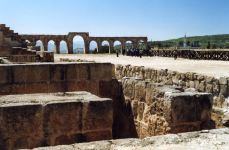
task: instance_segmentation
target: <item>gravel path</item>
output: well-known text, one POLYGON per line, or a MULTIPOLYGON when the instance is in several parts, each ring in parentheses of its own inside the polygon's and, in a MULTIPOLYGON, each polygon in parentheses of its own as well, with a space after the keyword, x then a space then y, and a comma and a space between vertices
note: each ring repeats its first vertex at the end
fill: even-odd
POLYGON ((229 61, 223 61, 203 60, 192 60, 179 58, 176 60, 172 59, 174 58, 156 57, 141 57, 143 58, 136 57, 124 56, 116 57, 116 55, 101 55, 95 54, 97 55, 87 54, 55 54, 55 62, 61 61, 60 60, 60 58, 79 59, 88 60, 92 60, 98 62, 110 62, 114 64, 130 64, 136 66, 143 66, 157 69, 168 68, 166 69, 182 72, 193 72, 214 76, 228 76, 229 78, 229 61))

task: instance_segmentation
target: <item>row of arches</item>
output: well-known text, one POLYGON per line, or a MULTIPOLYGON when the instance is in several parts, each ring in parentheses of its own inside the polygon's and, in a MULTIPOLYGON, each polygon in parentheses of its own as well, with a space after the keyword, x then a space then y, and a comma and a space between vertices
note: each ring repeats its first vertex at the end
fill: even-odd
MULTIPOLYGON (((73 53, 84 53, 84 48, 85 44, 83 38, 79 36, 76 36, 73 40, 73 53)), ((98 47, 101 46, 109 49, 110 45, 108 41, 104 40, 101 44, 102 45, 98 45, 98 44, 96 41, 92 40, 89 44, 89 50, 90 52, 94 52, 94 51, 98 52, 98 47)), ((68 53, 68 46, 66 41, 62 40, 61 42, 60 40, 59 47, 60 53, 68 53)), ((121 42, 116 40, 112 45, 113 45, 113 47, 114 51, 118 50, 122 50, 123 46, 121 42)), ((54 51, 55 53, 56 46, 54 41, 52 40, 51 39, 48 43, 47 50, 50 51, 54 51)), ((127 49, 132 49, 133 47, 133 42, 131 41, 126 41, 124 48, 127 49)), ((44 50, 43 43, 41 40, 39 40, 36 42, 36 46, 40 46, 40 49, 41 51, 44 50)), ((144 41, 141 40, 137 42, 137 48, 142 49, 146 49, 140 45, 144 45, 144 41)), ((26 40, 26 42, 30 43, 30 41, 26 40)), ((109 53, 109 51, 105 51, 103 52, 109 53)))

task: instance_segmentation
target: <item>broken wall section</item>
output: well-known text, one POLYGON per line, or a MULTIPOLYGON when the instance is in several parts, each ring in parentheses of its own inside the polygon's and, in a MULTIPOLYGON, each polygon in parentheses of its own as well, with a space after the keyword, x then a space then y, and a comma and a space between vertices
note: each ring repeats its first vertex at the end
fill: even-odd
POLYGON ((120 114, 120 137, 125 138, 131 138, 135 137, 142 138, 158 135, 163 135, 171 133, 178 133, 185 132, 198 131, 204 129, 211 129, 215 127, 214 121, 209 120, 211 119, 210 113, 212 108, 213 100, 213 95, 206 93, 201 93, 181 92, 181 88, 175 88, 171 86, 165 85, 149 82, 142 81, 142 79, 127 78, 123 78, 122 82, 124 101, 120 109, 123 110, 120 114))

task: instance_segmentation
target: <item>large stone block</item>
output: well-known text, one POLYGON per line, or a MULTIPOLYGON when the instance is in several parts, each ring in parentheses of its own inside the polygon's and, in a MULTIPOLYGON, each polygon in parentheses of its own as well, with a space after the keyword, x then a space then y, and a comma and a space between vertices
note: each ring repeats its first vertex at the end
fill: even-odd
MULTIPOLYGON (((57 64, 59 65, 51 65, 50 68, 50 77, 51 81, 65 81, 66 71, 66 65, 62 64, 57 64)), ((74 73, 74 70, 73 71, 74 73)))
MULTIPOLYGON (((91 80, 91 76, 90 65, 89 63, 84 63, 86 64, 83 63, 81 64, 76 65, 78 66, 77 74, 78 78, 78 82, 79 81, 91 80)), ((96 72, 98 73, 97 70, 96 72)))
POLYGON ((164 107, 165 105, 164 111, 164 115, 166 120, 170 123, 189 122, 204 121, 208 119, 209 119, 211 108, 212 110, 213 99, 213 95, 211 94, 203 93, 199 93, 193 94, 187 93, 183 92, 185 93, 167 93, 165 94, 165 98, 164 107))
POLYGON ((15 66, 11 66, 10 69, 11 75, 10 73, 11 83, 16 83, 14 82, 18 83, 19 82, 24 83, 25 81, 25 65, 13 65, 15 66))
POLYGON ((82 132, 88 132, 98 130, 110 130, 112 129, 113 119, 113 103, 111 99, 104 98, 103 100, 92 101, 83 103, 83 109, 82 128, 82 132))
MULTIPOLYGON (((82 90, 78 90, 78 88, 77 83, 73 81, 65 82, 56 82, 52 81, 54 82, 50 82, 49 89, 49 93, 61 92, 80 91, 82 90)), ((83 91, 88 91, 86 90, 85 90, 83 91)))
POLYGON ((111 97, 112 96, 111 93, 111 87, 112 89, 111 85, 111 81, 100 81, 99 84, 99 95, 102 97, 111 97))
MULTIPOLYGON (((125 97, 126 98, 132 100, 134 99, 135 93, 135 83, 138 81, 133 78, 123 78, 122 81, 123 93, 125 97)), ((142 81, 141 78, 140 81, 142 81)))
POLYGON ((66 74, 65 75, 66 81, 73 81, 77 80, 77 77, 78 65, 74 64, 70 64, 66 65, 66 74))
POLYGON ((219 80, 219 84, 223 85, 227 85, 227 78, 225 77, 220 77, 219 80))
POLYGON ((23 83, 14 83, 12 84, 4 84, 0 85, 0 95, 19 94, 26 94, 25 91, 25 84, 23 83))
POLYGON ((1 66, 0 69, 0 74, 1 72, 0 79, 0 84, 9 83, 10 81, 10 72, 9 67, 4 65, 5 66, 1 66))
POLYGON ((43 122, 43 129, 45 134, 45 138, 43 142, 47 145, 53 146, 56 142, 56 139, 58 142, 58 137, 67 135, 70 136, 74 134, 81 133, 82 131, 82 113, 83 106, 82 102, 70 101, 64 101, 62 102, 49 102, 45 107, 43 114, 44 119, 43 122))
POLYGON ((50 66, 48 64, 42 65, 44 64, 34 64, 32 65, 26 65, 25 68, 25 81, 28 82, 49 82, 50 80, 50 66))
POLYGON ((25 83, 25 92, 26 94, 39 93, 48 93, 49 89, 48 91, 49 87, 48 84, 45 82, 40 82, 38 83, 25 83))
POLYGON ((1 149, 17 149, 30 148, 34 148, 41 145, 42 138, 44 133, 42 130, 42 105, 40 104, 26 104, 22 105, 18 104, 13 104, 15 105, 4 105, 0 107, 1 120, 0 129, 0 133, 1 142, 0 140, 1 149))
POLYGON ((133 99, 140 101, 145 101, 146 93, 146 88, 147 82, 141 81, 139 83, 138 81, 135 85, 135 98, 133 99))
POLYGON ((227 95, 228 97, 228 86, 224 84, 225 85, 220 85, 220 93, 226 97, 227 95))
POLYGON ((99 131, 89 132, 85 134, 86 140, 86 142, 100 141, 103 140, 111 140, 112 138, 112 131, 110 130, 107 130, 103 131, 99 131))

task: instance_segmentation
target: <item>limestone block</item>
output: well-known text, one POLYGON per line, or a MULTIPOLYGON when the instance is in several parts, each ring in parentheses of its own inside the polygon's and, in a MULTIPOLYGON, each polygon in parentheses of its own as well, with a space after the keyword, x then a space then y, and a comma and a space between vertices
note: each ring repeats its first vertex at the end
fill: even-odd
POLYGON ((193 81, 194 79, 194 73, 190 72, 187 72, 186 75, 187 79, 193 81))
POLYGON ((224 84, 225 85, 220 85, 220 93, 226 97, 228 94, 228 86, 224 84))
POLYGON ((140 123, 140 128, 141 132, 140 130, 141 134, 140 135, 140 139, 142 139, 150 136, 148 131, 147 130, 148 126, 142 123, 140 123))
POLYGON ((214 77, 209 76, 205 76, 206 85, 207 84, 212 84, 214 79, 214 77))
POLYGON ((156 70, 156 72, 157 76, 161 76, 161 71, 160 70, 156 70))
POLYGON ((65 69, 66 67, 66 71, 65 75, 66 81, 73 81, 77 80, 78 76, 77 78, 77 74, 79 70, 78 69, 78 65, 73 64, 70 64, 66 65, 65 69))
POLYGON ((113 103, 111 99, 105 98, 105 99, 98 101, 91 101, 88 103, 83 103, 83 107, 82 124, 82 130, 83 132, 87 132, 99 130, 110 130, 112 129, 113 119, 113 103))
POLYGON ((100 141, 103 140, 111 140, 112 138, 112 131, 110 130, 106 130, 102 131, 99 131, 89 132, 85 134, 86 140, 86 142, 100 141))
POLYGON ((198 76, 198 74, 194 73, 193 77, 194 75, 194 80, 197 80, 198 76))
POLYGON ((206 92, 209 93, 213 93, 213 85, 211 84, 207 84, 206 87, 206 92))
POLYGON ((1 142, 0 140, 1 149, 17 149, 34 148, 38 145, 41 145, 43 134, 42 128, 43 128, 41 121, 43 116, 42 115, 42 105, 40 104, 31 104, 19 105, 15 104, 13 105, 5 105, 0 107, 0 111, 1 119, 0 129, 1 135, 0 134, 1 142))
POLYGON ((197 80, 202 81, 204 80, 204 75, 200 74, 197 75, 197 80))
MULTIPOLYGON (((93 74, 93 72, 92 71, 99 72, 100 76, 99 77, 101 78, 98 78, 98 76, 95 78, 98 80, 105 80, 109 81, 112 80, 112 67, 111 63, 101 63, 102 67, 102 71, 101 72, 98 70, 97 69, 95 70, 92 69, 92 65, 91 67, 91 74, 93 74)), ((91 78, 92 80, 94 79, 92 78, 91 78)), ((94 64, 96 64, 95 62, 94 64)))
POLYGON ((180 73, 181 77, 181 78, 184 82, 186 79, 186 74, 184 73, 180 73))
POLYGON ((178 81, 179 85, 180 86, 186 86, 186 82, 181 80, 178 81))
POLYGON ((134 99, 135 95, 135 83, 138 81, 133 78, 128 78, 130 79, 126 78, 123 78, 122 81, 123 91, 123 95, 124 93, 125 98, 132 100, 134 99))
MULTIPOLYGON (((81 81, 90 80, 92 75, 96 80, 96 73, 98 73, 98 71, 94 72, 91 76, 91 71, 90 64, 86 64, 80 63, 80 64, 76 66, 78 66, 78 70, 76 70, 77 72, 78 81, 81 81)), ((95 69, 95 66, 94 67, 95 69)))
MULTIPOLYGON (((69 136, 81 132, 82 128, 82 115, 83 103, 79 102, 71 102, 66 101, 64 102, 58 102, 60 103, 54 102, 49 102, 46 106, 44 110, 43 109, 44 113, 43 127, 46 134, 45 140, 47 145, 55 145, 55 142, 58 137, 63 136, 69 136), (55 136, 52 135, 55 134, 55 136)), ((79 141, 74 141, 77 142, 79 141)))
POLYGON ((220 77, 219 80, 219 84, 222 85, 227 85, 227 78, 225 77, 220 77))
POLYGON ((173 85, 173 81, 170 77, 170 79, 166 80, 165 84, 168 85, 173 85))
POLYGON ((52 65, 50 69, 51 73, 51 81, 65 81, 65 77, 66 75, 65 71, 66 69, 66 65, 52 65))
POLYGON ((161 75, 163 76, 167 76, 168 74, 168 69, 166 68, 162 69, 161 70, 161 75))
POLYGON ((206 88, 205 81, 201 81, 198 87, 198 91, 203 92, 205 91, 205 86, 206 88))
MULTIPOLYGON (((77 83, 75 81, 63 82, 57 82, 53 81, 51 82, 50 83, 49 88, 49 92, 52 93, 58 92, 77 91, 75 90, 81 91, 77 89, 77 83)), ((87 91, 89 90, 84 90, 87 91)), ((32 86, 31 84, 30 86, 32 86)))
POLYGON ((215 122, 212 120, 207 120, 203 122, 202 122, 200 126, 200 130, 208 130, 215 129, 215 122))
POLYGON ((140 78, 144 80, 145 79, 144 74, 142 71, 140 71, 139 75, 139 79, 140 78))
POLYGON ((48 91, 49 87, 48 84, 45 82, 40 82, 38 83, 25 83, 25 92, 26 94, 41 93, 48 93, 49 89, 48 91))
POLYGON ((176 79, 180 80, 181 79, 181 75, 178 71, 175 77, 176 77, 176 79))
POLYGON ((189 81, 190 88, 195 88, 195 81, 189 81))
POLYGON ((100 97, 111 97, 111 81, 103 81, 103 80, 99 82, 99 93, 100 97))
POLYGON ((166 121, 170 123, 189 122, 204 121, 208 119, 209 119, 210 113, 212 106, 213 96, 212 94, 202 93, 191 93, 193 94, 187 93, 165 93, 164 107, 164 111, 163 111, 166 121))
POLYGON ((25 83, 14 83, 12 84, 4 84, 0 85, 0 95, 5 95, 20 94, 26 94, 25 91, 25 83))
POLYGON ((26 65, 25 68, 25 81, 28 82, 49 82, 51 77, 50 76, 51 71, 50 69, 50 65, 46 64, 45 65, 41 64, 33 64, 29 65, 26 65))
POLYGON ((140 101, 145 101, 146 91, 147 82, 142 81, 138 81, 140 82, 135 83, 135 98, 133 99, 140 101))
POLYGON ((16 83, 21 82, 21 83, 25 82, 25 66, 23 65, 24 66, 20 65, 13 65, 15 66, 11 66, 11 83, 18 82, 16 83))
POLYGON ((9 67, 5 66, 1 66, 0 69, 0 74, 1 72, 0 79, 0 84, 9 83, 10 81, 10 72, 9 67))

